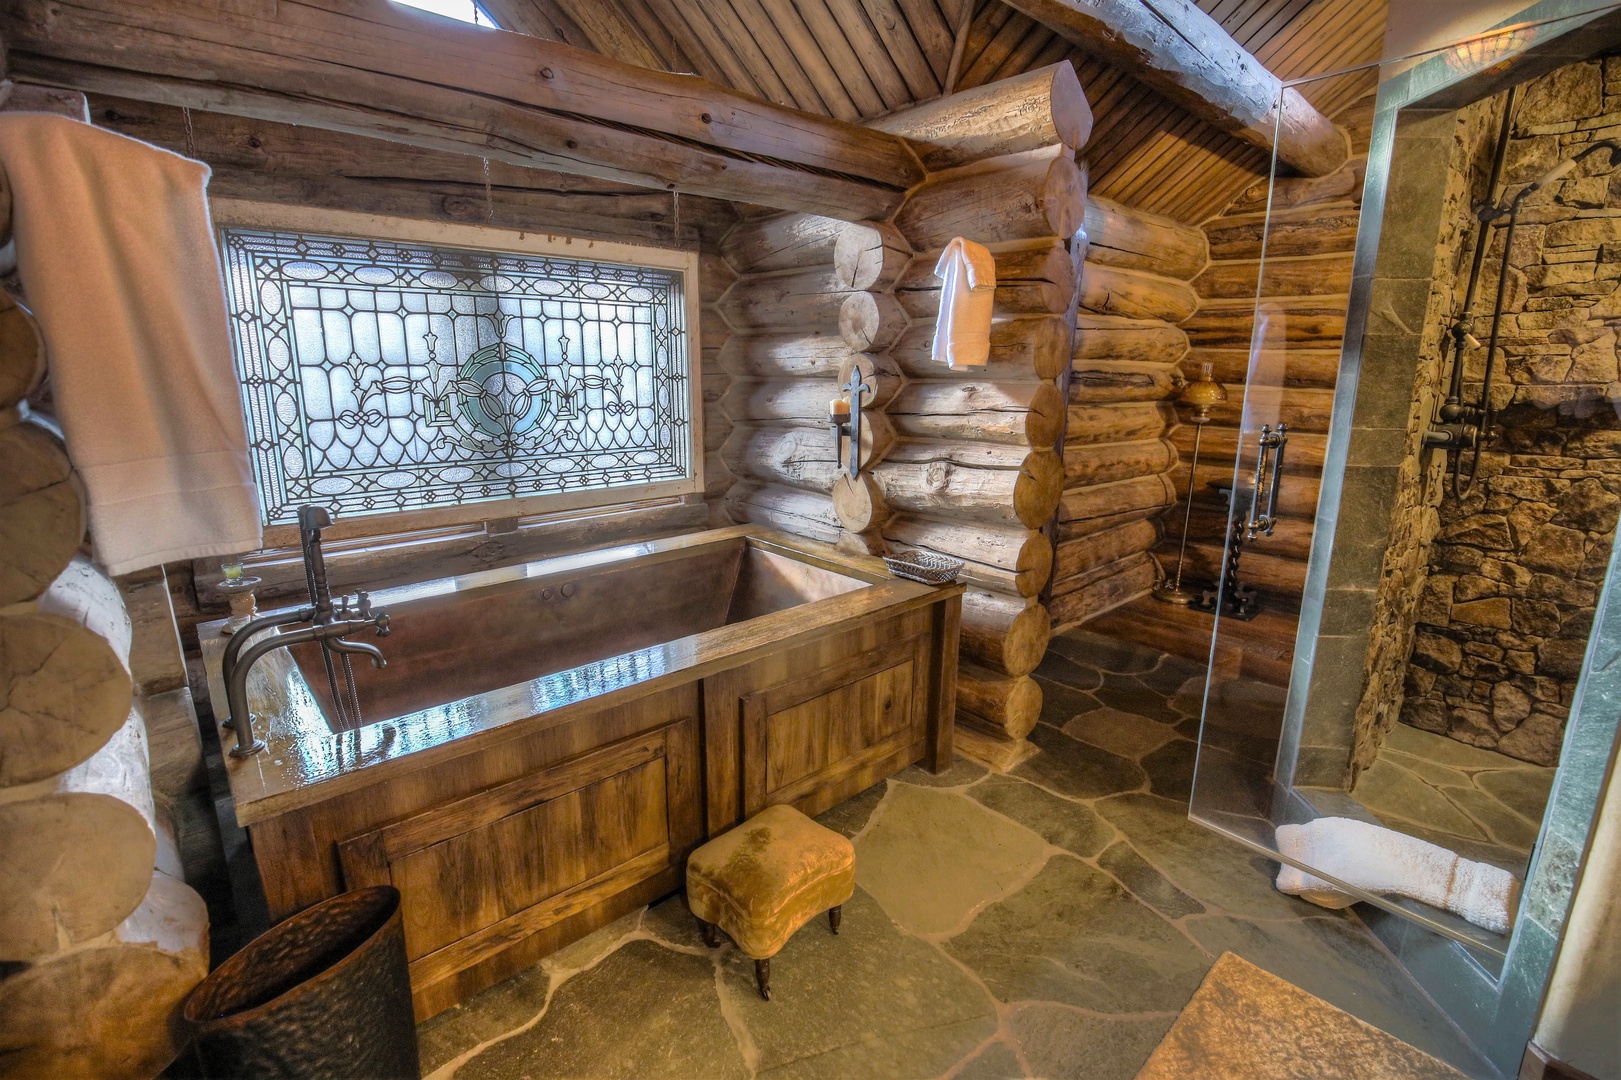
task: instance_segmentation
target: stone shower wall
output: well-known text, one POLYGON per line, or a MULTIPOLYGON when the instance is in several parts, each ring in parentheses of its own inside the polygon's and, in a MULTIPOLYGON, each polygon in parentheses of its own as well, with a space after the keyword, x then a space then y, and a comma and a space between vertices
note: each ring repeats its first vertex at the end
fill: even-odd
MULTIPOLYGON (((1479 483, 1461 499, 1444 490, 1414 622, 1414 636, 1400 708, 1401 722, 1539 764, 1555 765, 1621 506, 1621 385, 1618 379, 1616 341, 1621 312, 1621 175, 1600 151, 1574 174, 1525 202, 1511 256, 1494 397, 1499 435, 1482 455, 1479 483)), ((1503 200, 1593 139, 1621 138, 1621 57, 1572 65, 1526 84, 1505 166, 1503 200)), ((1481 283, 1475 337, 1487 341, 1503 231, 1496 230, 1481 283)), ((1485 346, 1466 355, 1467 398, 1479 393, 1485 346)), ((1455 292, 1460 304, 1468 264, 1459 262, 1455 292)), ((1474 170, 1490 167, 1476 155, 1474 170)))

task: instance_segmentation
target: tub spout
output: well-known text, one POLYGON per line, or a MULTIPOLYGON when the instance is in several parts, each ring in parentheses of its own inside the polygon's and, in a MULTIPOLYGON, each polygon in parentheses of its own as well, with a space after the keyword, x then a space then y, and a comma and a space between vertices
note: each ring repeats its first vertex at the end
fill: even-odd
POLYGON ((327 642, 332 650, 343 653, 356 653, 363 654, 369 657, 374 668, 382 668, 386 666, 387 662, 380 649, 373 645, 361 642, 349 641, 343 638, 337 638, 327 642))

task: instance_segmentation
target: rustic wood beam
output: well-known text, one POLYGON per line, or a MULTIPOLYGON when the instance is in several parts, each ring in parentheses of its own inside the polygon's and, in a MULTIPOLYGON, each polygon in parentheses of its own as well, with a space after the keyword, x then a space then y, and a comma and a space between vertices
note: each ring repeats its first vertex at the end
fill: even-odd
POLYGON ((1280 159, 1306 176, 1323 176, 1336 170, 1349 156, 1349 141, 1344 130, 1323 116, 1293 88, 1289 89, 1191 0, 1007 0, 1010 6, 1053 29, 1083 51, 1122 68, 1199 117, 1258 147, 1276 150, 1280 159))
POLYGON ((653 187, 856 220, 888 217, 924 172, 908 143, 898 136, 766 103, 697 78, 650 71, 569 46, 456 22, 381 0, 281 0, 273 6, 177 0, 131 5, 115 0, 26 0, 0 6, 0 27, 15 74, 52 85, 336 130, 653 187))

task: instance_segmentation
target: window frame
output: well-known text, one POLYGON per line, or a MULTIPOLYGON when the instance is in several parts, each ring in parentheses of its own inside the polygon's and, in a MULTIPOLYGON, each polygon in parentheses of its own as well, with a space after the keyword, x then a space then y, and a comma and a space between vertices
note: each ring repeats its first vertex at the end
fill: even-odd
MULTIPOLYGON (((210 199, 213 232, 223 252, 223 230, 237 228, 295 231, 321 235, 428 244, 485 251, 558 256, 581 261, 640 266, 681 273, 686 324, 683 344, 689 373, 689 452, 693 473, 690 478, 586 491, 542 494, 448 506, 340 517, 326 533, 334 539, 376 536, 507 519, 639 503, 676 496, 702 495, 704 488, 704 453, 700 281, 700 258, 697 252, 525 230, 225 198, 210 199)), ((264 550, 298 544, 296 524, 265 525, 262 542, 264 550)), ((233 327, 231 365, 233 378, 237 378, 235 331, 233 327)))

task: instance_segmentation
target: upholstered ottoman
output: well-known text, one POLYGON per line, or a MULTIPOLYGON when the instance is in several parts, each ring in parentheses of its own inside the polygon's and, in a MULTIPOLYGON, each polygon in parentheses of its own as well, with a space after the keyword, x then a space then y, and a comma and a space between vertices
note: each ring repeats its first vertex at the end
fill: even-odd
POLYGON ((770 960, 797 930, 825 910, 834 935, 839 931, 842 904, 853 895, 855 877, 854 848, 848 839, 816 823, 789 805, 769 807, 743 824, 696 849, 687 864, 687 899, 708 946, 718 946, 717 927, 727 932, 743 953, 755 960, 757 983, 761 996, 769 1000, 770 960))

